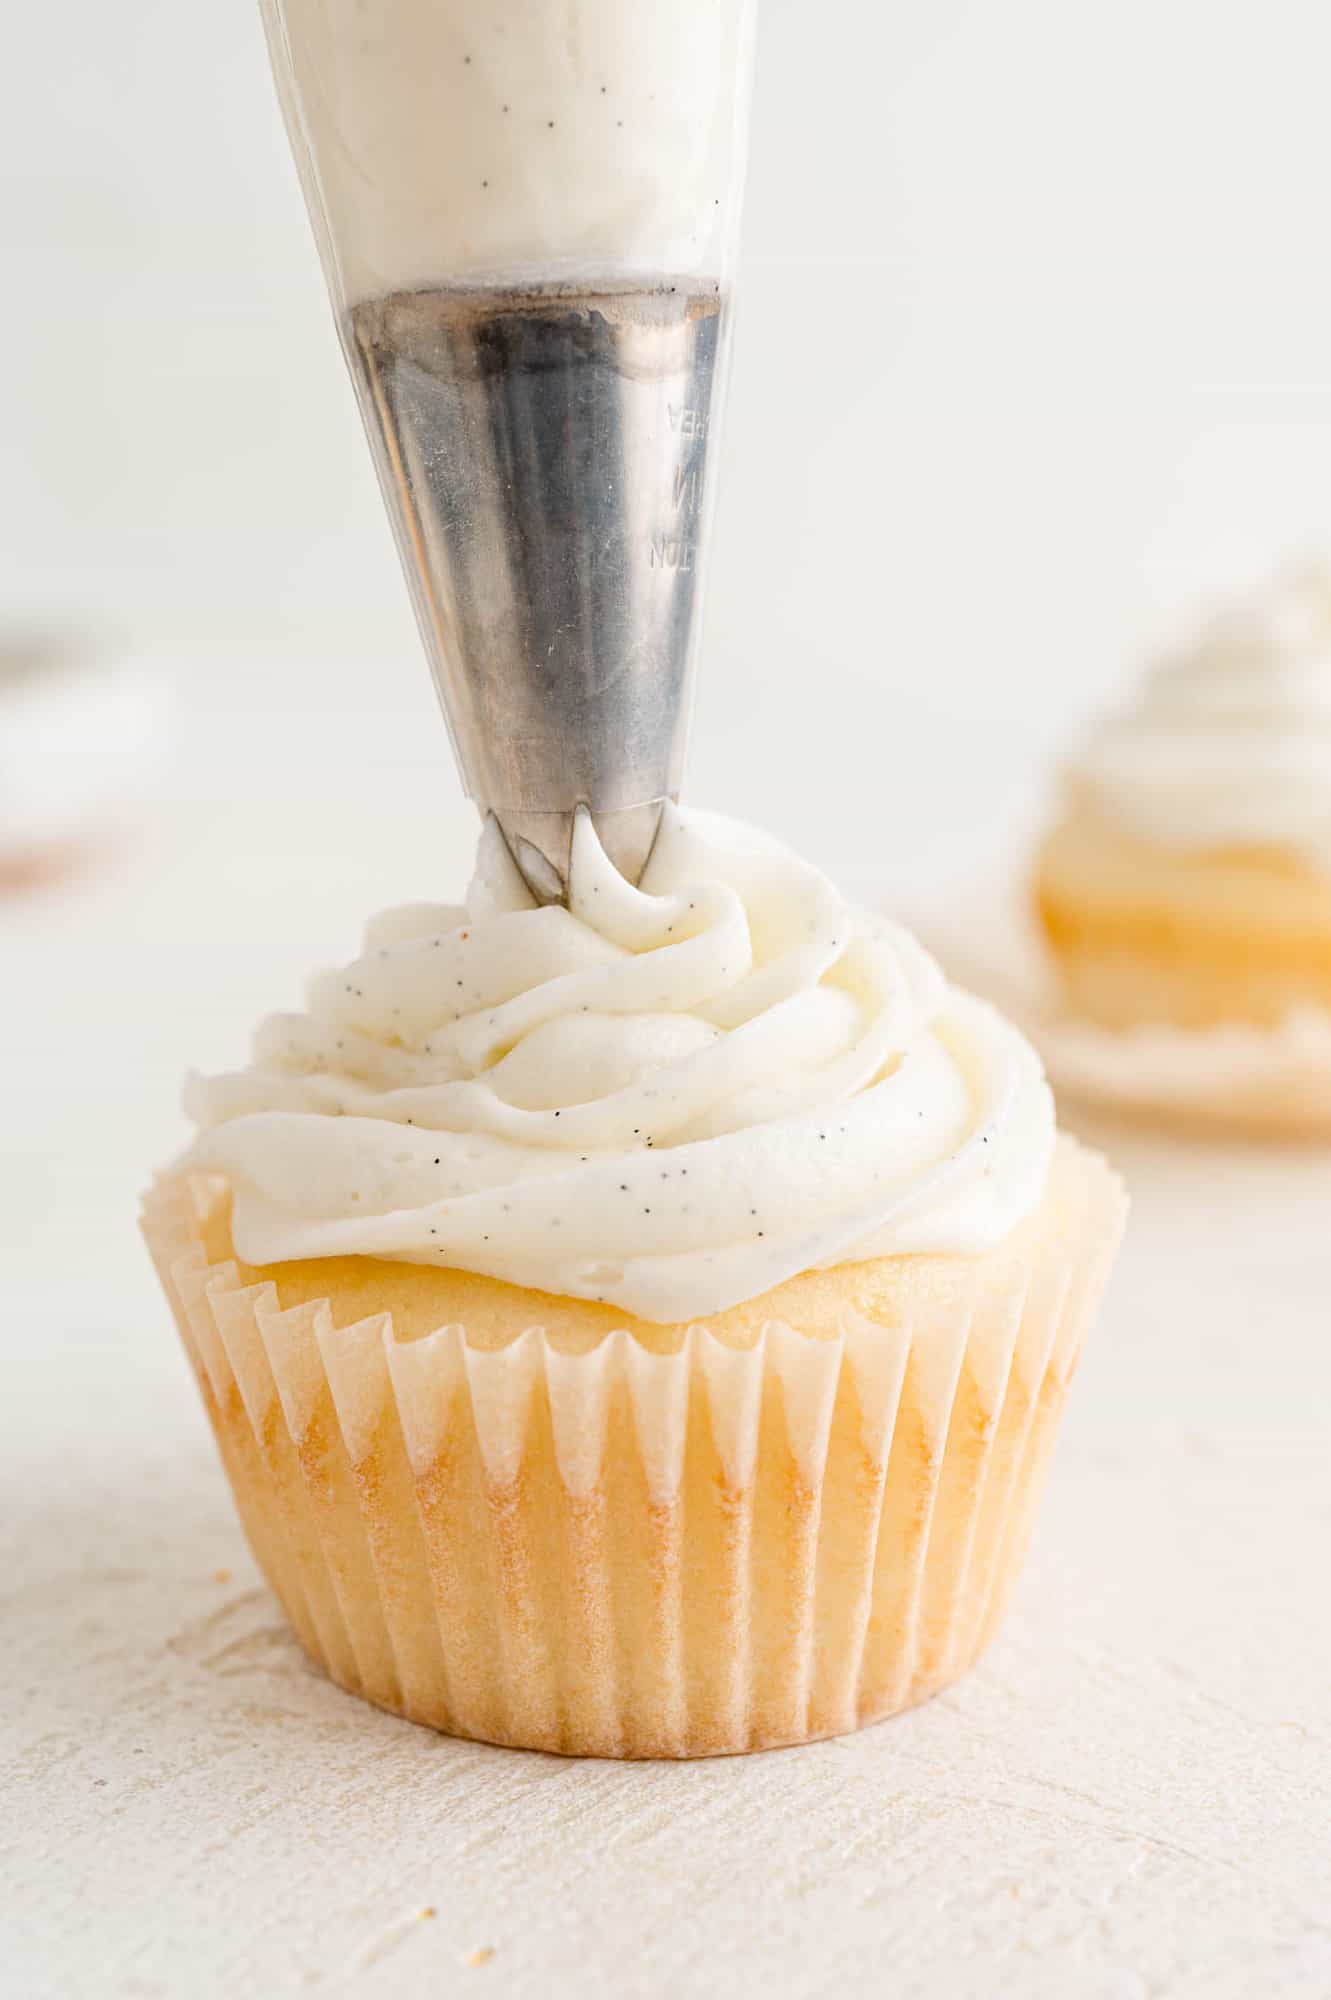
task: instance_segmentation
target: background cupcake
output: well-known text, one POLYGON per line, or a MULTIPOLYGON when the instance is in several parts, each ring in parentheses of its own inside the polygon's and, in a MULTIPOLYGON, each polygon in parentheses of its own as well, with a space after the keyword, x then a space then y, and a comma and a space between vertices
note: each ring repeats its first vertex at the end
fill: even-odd
POLYGON ((1064 1018, 1051 1032, 1063 1035, 1071 1069, 1111 1096, 1195 1110, 1210 1118, 1284 1128, 1331 1129, 1331 574, 1311 566, 1284 577, 1265 599, 1215 618, 1189 647, 1158 665, 1131 706, 1099 724, 1066 772, 1063 812, 1037 856, 1033 899, 1057 976, 1064 1018))
POLYGON ((421 906, 377 920, 356 963, 315 982, 308 1012, 264 1023, 248 1070, 191 1086, 201 1140, 149 1199, 146 1225, 254 1548, 305 1646, 338 1681, 385 1706, 462 1735, 579 1753, 682 1755, 749 1748, 844 1730, 928 1696, 968 1666, 994 1628, 1017 1570, 1063 1397, 1122 1222, 1122 1193, 1103 1163, 1055 1135, 1051 1103, 1033 1052, 990 1008, 952 989, 907 934, 853 912, 814 868, 732 822, 670 812, 641 890, 630 888, 579 824, 570 908, 536 908, 497 837, 487 841, 466 910, 421 906))
POLYGON ((1069 769, 1065 814, 1039 854, 1036 887, 1039 912, 1073 1010, 1113 1028, 1153 1020, 1193 1027, 1234 1020, 1274 1024, 1299 1007, 1331 1008, 1331 574, 1308 568, 1281 581, 1267 600, 1217 618, 1190 648, 1157 667, 1131 709, 1102 723, 1069 769))

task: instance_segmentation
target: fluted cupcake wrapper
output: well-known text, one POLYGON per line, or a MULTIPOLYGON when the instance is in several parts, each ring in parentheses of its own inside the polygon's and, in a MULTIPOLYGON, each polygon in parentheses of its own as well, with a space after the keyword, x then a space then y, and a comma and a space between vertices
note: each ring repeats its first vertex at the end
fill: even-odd
POLYGON ((218 1189, 201 1180, 164 1181, 145 1202, 144 1230, 180 1327, 252 1547, 308 1653, 341 1685, 386 1708, 457 1735, 574 1754, 680 1756, 737 1751, 843 1732, 925 1698, 967 1669, 994 1630, 1018 1568, 1065 1392, 1122 1223, 1119 1183, 1096 1157, 1074 1150, 1075 1184, 1055 1242, 975 1260, 973 1280, 922 1291, 918 1308, 891 1327, 848 1316, 835 1340, 771 1322, 752 1348, 729 1347, 695 1326, 675 1353, 650 1352, 625 1330, 571 1355, 529 1328, 500 1349, 472 1347, 460 1326, 401 1342, 386 1314, 338 1328, 328 1301, 281 1310, 273 1284, 245 1285, 235 1264, 209 1262, 201 1236, 218 1189))

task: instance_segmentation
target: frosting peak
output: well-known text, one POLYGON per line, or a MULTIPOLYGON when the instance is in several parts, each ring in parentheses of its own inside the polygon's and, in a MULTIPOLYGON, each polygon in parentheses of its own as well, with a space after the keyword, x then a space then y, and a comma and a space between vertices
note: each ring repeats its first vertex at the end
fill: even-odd
POLYGON ((232 1181, 236 1248, 249 1263, 353 1253, 459 1267, 537 1289, 611 1302, 648 1321, 683 1322, 725 1310, 803 1270, 903 1252, 984 1250, 1039 1204, 1053 1143, 1053 1109, 1036 1058, 1017 1033, 982 1003, 955 991, 908 933, 851 909, 818 871, 755 831, 717 817, 668 808, 642 884, 633 888, 605 857, 586 815, 575 830, 569 907, 537 907, 495 829, 486 829, 466 907, 418 905, 373 920, 360 959, 313 982, 306 1011, 263 1022, 247 1070, 189 1082, 186 1107, 203 1128, 192 1157, 232 1181))
POLYGON ((1244 846, 1273 846, 1293 851, 1318 868, 1331 872, 1331 571, 1310 565, 1286 574, 1263 599, 1224 612, 1208 622, 1191 646, 1160 661, 1131 707, 1101 724, 1070 768, 1071 784, 1107 815, 1145 842, 1197 852, 1244 846))

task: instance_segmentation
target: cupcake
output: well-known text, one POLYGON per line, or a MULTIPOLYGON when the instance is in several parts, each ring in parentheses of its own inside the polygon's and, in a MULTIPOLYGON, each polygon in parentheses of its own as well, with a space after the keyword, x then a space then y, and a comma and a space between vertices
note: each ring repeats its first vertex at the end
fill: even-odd
POLYGON ((1113 1032, 1158 1024, 1195 1032, 1235 1025, 1271 1030, 1311 1013, 1331 1019, 1331 574, 1307 569, 1280 582, 1267 601, 1217 618, 1187 650, 1159 665, 1131 707, 1101 724, 1067 772, 1063 813, 1037 858, 1035 896, 1040 925, 1053 956, 1067 1013, 1113 1032))
POLYGON ((495 828, 486 830, 466 907, 412 906, 375 919, 358 960, 313 982, 306 1010, 264 1022, 248 1068, 187 1087, 198 1138, 147 1197, 145 1225, 251 1544, 306 1651, 342 1686, 385 1708, 457 1735, 572 1754, 691 1757, 841 1733, 925 1699, 969 1668, 995 1629, 1017 1575, 1062 1405, 1124 1218, 1120 1184, 1101 1160, 1058 1134, 1038 1059, 1000 1015, 952 987, 905 932, 847 907, 824 877, 776 843, 724 819, 669 808, 639 888, 609 864, 585 815, 575 829, 568 906, 536 906, 495 828))

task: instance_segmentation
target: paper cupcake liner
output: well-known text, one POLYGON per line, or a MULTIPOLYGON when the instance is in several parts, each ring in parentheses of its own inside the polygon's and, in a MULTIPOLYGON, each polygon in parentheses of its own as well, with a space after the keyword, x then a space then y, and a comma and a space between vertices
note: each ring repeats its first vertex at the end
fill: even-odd
POLYGON ((1011 892, 999 891, 951 912, 944 923, 922 919, 916 928, 952 978, 992 1000, 1020 1026, 1039 1052, 1054 1090, 1063 1098, 1114 1113, 1223 1134, 1331 1139, 1331 1014, 1313 1005, 1270 1027, 1241 1021, 1191 1029, 1159 1022, 1113 1031, 1070 1015, 1058 1003, 1052 969, 1028 915, 1011 892))
POLYGON ((580 1355, 561 1352, 533 1327, 499 1350, 472 1348, 460 1326, 399 1342, 386 1315, 338 1328, 328 1301, 281 1310, 273 1284, 245 1285, 234 1263, 208 1262, 202 1234, 225 1189, 198 1178, 162 1183, 145 1202, 144 1230, 181 1330, 253 1550, 307 1652, 337 1683, 382 1707, 456 1735, 571 1754, 674 1757, 738 1751, 844 1732, 924 1699, 965 1671, 993 1633, 1021 1562, 1044 1469, 1074 1364, 1122 1225, 1122 1190, 1104 1163, 1067 1143, 1059 1156, 1059 1224, 978 1260, 914 1260, 952 1274, 942 1285, 923 1276, 918 1307, 894 1327, 849 1317, 835 1340, 771 1322, 754 1347, 736 1350, 695 1326, 675 1353, 650 1352, 625 1330, 580 1355))

